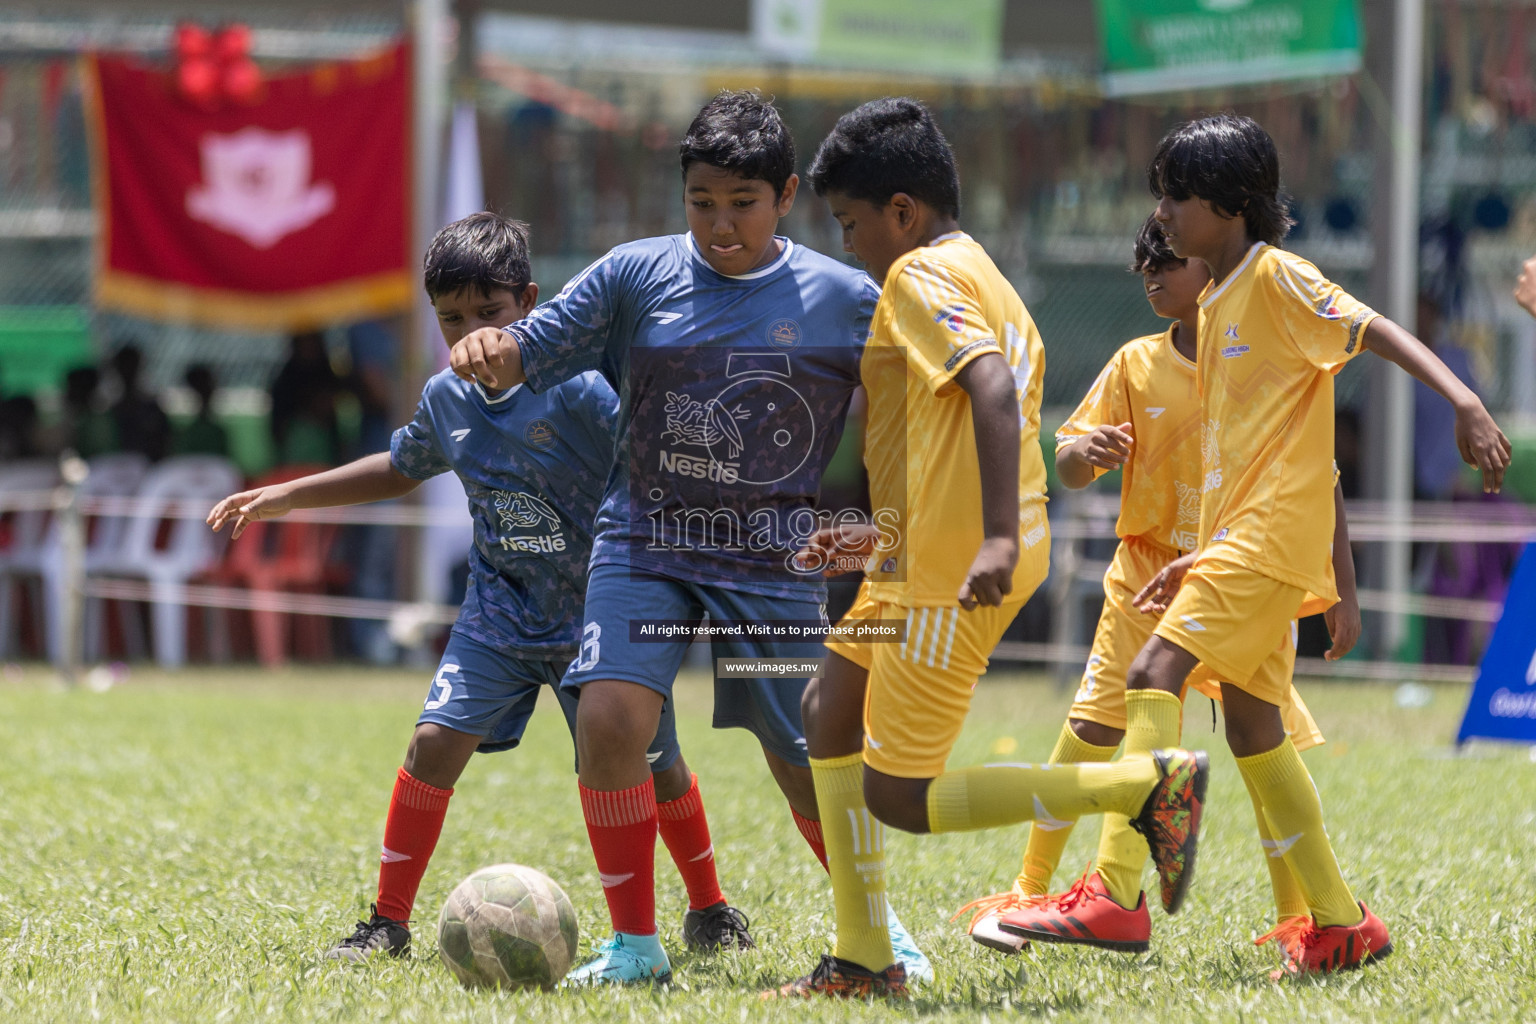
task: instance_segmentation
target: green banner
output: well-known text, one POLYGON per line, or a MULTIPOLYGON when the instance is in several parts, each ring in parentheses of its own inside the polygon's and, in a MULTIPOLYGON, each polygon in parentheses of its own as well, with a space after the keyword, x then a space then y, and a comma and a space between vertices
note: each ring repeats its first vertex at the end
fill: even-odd
POLYGON ((1107 95, 1127 95, 1353 73, 1361 67, 1361 35, 1358 0, 1096 0, 1104 63, 1103 86, 1107 95))
POLYGON ((791 60, 905 72, 970 75, 989 74, 996 70, 1000 57, 1004 0, 754 0, 753 23, 757 43, 775 55, 791 60))

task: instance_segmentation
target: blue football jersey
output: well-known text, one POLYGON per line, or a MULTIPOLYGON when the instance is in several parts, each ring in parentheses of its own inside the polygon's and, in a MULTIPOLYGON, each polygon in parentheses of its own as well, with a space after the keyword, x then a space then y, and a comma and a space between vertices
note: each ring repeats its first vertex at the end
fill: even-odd
POLYGON ((490 399, 478 384, 466 383, 445 369, 427 382, 412 422, 393 433, 390 463, 403 475, 420 480, 451 470, 462 480, 474 526, 468 589, 454 629, 495 648, 552 660, 570 659, 578 648, 595 517, 613 459, 618 399, 601 374, 585 372, 540 394, 521 386, 490 399))
POLYGON ((748 275, 726 276, 709 267, 688 234, 642 239, 613 249, 525 319, 507 328, 521 341, 524 370, 533 389, 544 391, 584 371, 600 370, 621 396, 614 466, 598 517, 593 564, 627 564, 675 578, 770 595, 795 596, 822 589, 821 578, 795 572, 790 559, 813 528, 821 476, 840 438, 879 289, 865 273, 781 237, 782 252, 774 262, 748 275))

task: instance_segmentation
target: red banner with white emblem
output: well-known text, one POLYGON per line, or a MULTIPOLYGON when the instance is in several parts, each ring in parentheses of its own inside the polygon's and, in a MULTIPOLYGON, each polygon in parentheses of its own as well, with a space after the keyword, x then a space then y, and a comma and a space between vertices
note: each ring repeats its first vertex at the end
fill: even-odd
POLYGON ((174 72, 126 58, 98 54, 87 59, 98 233, 96 295, 99 305, 147 317, 225 327, 296 329, 405 310, 413 295, 410 231, 410 65, 408 48, 402 44, 360 60, 325 63, 267 78, 248 102, 192 103, 178 90, 174 72))

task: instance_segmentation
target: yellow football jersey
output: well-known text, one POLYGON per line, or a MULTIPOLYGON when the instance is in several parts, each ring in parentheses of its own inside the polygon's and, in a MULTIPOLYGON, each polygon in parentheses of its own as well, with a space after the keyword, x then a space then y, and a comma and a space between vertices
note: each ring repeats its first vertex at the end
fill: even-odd
MULTIPOLYGON (((1203 475, 1199 425, 1201 421, 1195 364, 1181 355, 1173 345, 1174 325, 1162 333, 1136 339, 1123 346, 1109 361, 1068 421, 1055 433, 1058 452, 1099 426, 1130 423, 1133 443, 1130 459, 1121 467, 1121 505, 1115 532, 1122 538, 1142 537, 1181 551, 1193 551, 1197 545, 1200 510, 1200 481, 1203 475)), ((1109 471, 1094 466, 1095 477, 1109 471)))
POLYGON ((1324 278, 1308 260, 1266 244, 1257 242, 1227 280, 1202 294, 1198 378, 1202 399, 1203 468, 1200 537, 1203 552, 1308 591, 1332 603, 1338 598, 1330 557, 1333 532, 1334 373, 1363 350, 1364 329, 1378 314, 1324 278))
MULTIPOLYGON (((901 256, 890 269, 874 316, 860 371, 869 401, 865 451, 872 504, 882 536, 866 568, 873 600, 910 607, 953 604, 983 538, 980 474, 969 397, 953 380, 962 368, 984 353, 1002 353, 1012 370, 1021 410, 1020 551, 1050 542, 1044 506, 1046 475, 1038 440, 1044 364, 1043 342, 1021 299, 978 243, 962 232, 953 232, 901 256)), ((1037 585, 1032 559, 1021 557, 1014 579, 1014 597, 1037 585)))

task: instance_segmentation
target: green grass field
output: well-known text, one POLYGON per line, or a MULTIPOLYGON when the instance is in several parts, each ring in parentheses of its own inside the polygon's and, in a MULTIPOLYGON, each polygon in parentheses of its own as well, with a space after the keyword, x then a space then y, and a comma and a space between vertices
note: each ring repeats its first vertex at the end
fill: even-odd
MULTIPOLYGON (((1311 685, 1306 695, 1332 743, 1307 755, 1347 879, 1393 929, 1394 956, 1359 973, 1276 985, 1266 979, 1277 955, 1249 941, 1269 926, 1272 909, 1246 794, 1200 697, 1191 700, 1185 743, 1212 749, 1214 771, 1198 876, 1187 909, 1174 919, 1155 912, 1153 952, 1136 956, 1043 945, 1009 960, 973 945, 947 916, 970 898, 1006 886, 1017 866, 1023 829, 942 837, 895 837, 890 854, 893 902, 936 964, 939 978, 909 1005, 760 1005, 757 991, 809 969, 829 943, 829 885, 795 830, 749 736, 708 728, 708 685, 693 677, 680 686, 680 732, 707 799, 725 890, 752 917, 760 951, 708 959, 684 954, 675 935, 685 896, 661 847, 657 894, 678 975, 672 990, 541 994, 462 991, 435 955, 435 918, 446 892, 471 869, 509 859, 539 867, 565 885, 582 920, 584 948, 607 922, 576 799, 569 740, 548 700, 519 751, 476 758, 457 790, 441 843, 421 890, 413 958, 358 967, 322 962, 317 954, 367 913, 390 786, 425 686, 426 675, 323 667, 274 673, 190 670, 172 677, 144 670, 108 693, 58 692, 40 667, 0 684, 0 1018, 9 1021, 487 1021, 1010 1020, 1536 1020, 1536 768, 1521 749, 1446 757, 1464 693, 1440 689, 1428 708, 1398 709, 1387 686, 1311 685)), ((984 681, 954 764, 1045 755, 1070 697, 1035 679, 993 674, 984 681)), ((1097 834, 1097 818, 1074 834, 1059 882, 1085 864, 1097 834)))

